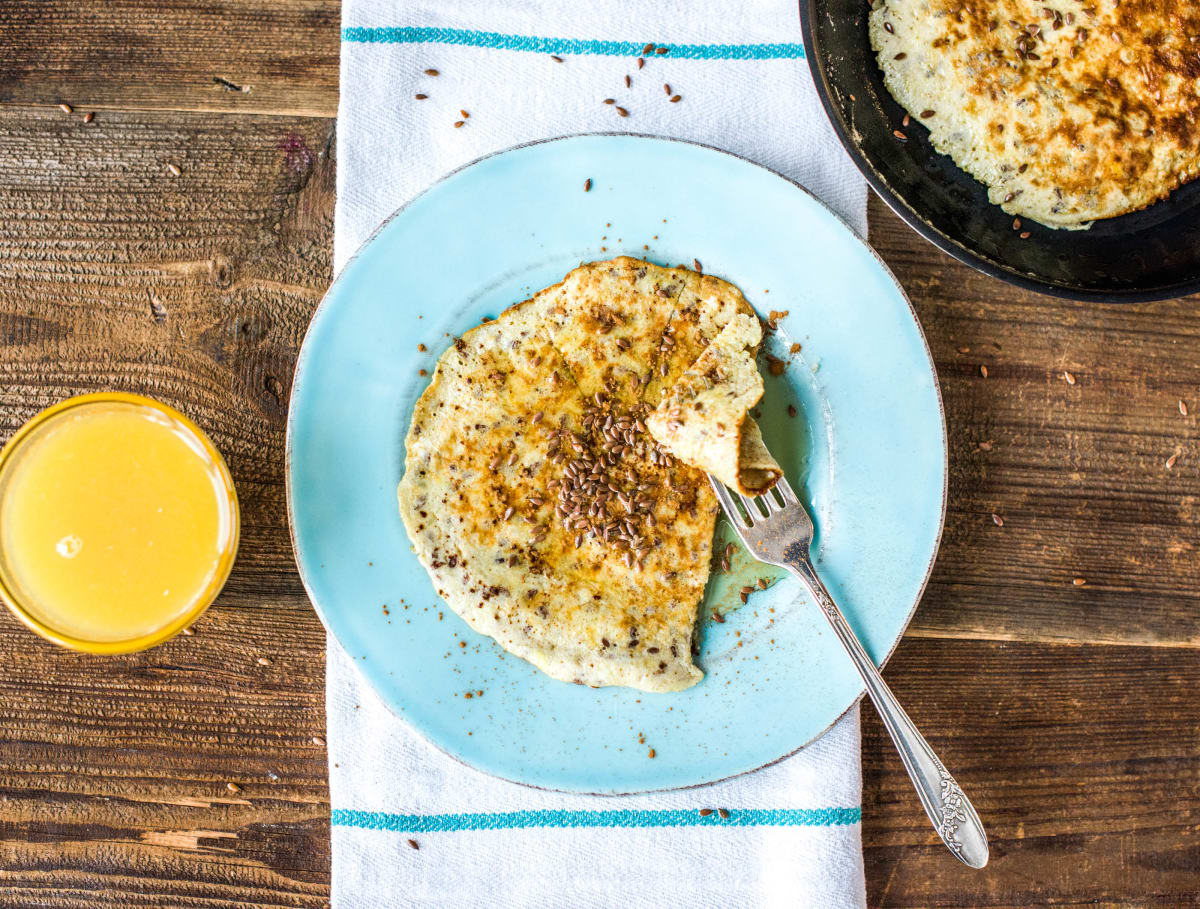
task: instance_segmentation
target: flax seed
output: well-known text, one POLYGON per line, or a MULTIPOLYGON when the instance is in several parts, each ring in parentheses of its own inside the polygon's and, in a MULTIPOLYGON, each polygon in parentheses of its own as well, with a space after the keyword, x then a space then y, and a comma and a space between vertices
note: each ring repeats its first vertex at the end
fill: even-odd
POLYGON ((619 116, 623 118, 628 116, 629 112, 624 108, 619 106, 615 108, 619 116))
POLYGON ((593 182, 591 178, 587 178, 585 182, 584 187, 584 192, 590 192, 591 188, 592 188, 593 182))
POLYGON ((437 69, 429 68, 424 70, 425 75, 436 77, 440 75, 439 71, 437 69))
POLYGON ((999 527, 1004 527, 1004 521, 1002 517, 996 513, 992 513, 991 517, 995 525, 999 527))
POLYGON ((1178 408, 1181 415, 1186 416, 1188 415, 1188 408, 1186 404, 1183 400, 1179 400, 1178 404, 1178 408))
POLYGON ((167 163, 166 168, 171 175, 177 177, 182 176, 182 169, 177 165, 173 163, 167 163))
POLYGON ((1063 376, 1068 385, 1076 385, 1076 380, 1072 373, 1068 371, 1064 371, 1063 376))
POLYGON ((66 114, 72 114, 73 110, 72 106, 66 103, 60 103, 58 106, 61 111, 66 114))
POLYGON ((723 808, 719 808, 717 812, 719 817, 722 819, 729 819, 730 815, 729 811, 723 808))
POLYGON ((677 94, 669 98, 670 103, 677 103, 681 101, 681 95, 677 94))

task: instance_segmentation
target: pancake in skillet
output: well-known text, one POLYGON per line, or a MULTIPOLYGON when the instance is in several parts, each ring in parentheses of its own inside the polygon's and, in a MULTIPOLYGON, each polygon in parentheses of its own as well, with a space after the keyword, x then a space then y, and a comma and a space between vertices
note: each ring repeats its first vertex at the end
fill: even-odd
POLYGON ((989 188, 989 199, 1007 212, 1058 228, 1083 228, 1093 221, 1140 209, 1164 197, 1200 172, 1200 44, 1200 5, 1172 0, 1054 0, 1050 3, 1009 0, 964 3, 959 0, 878 0, 869 18, 869 32, 888 90, 916 121, 929 128, 933 146, 989 188))
POLYGON ((693 628, 708 574, 717 504, 703 472, 670 456, 647 431, 646 420, 664 395, 736 315, 757 321, 738 289, 725 282, 681 268, 666 269, 628 257, 580 266, 560 282, 464 334, 442 355, 430 385, 417 402, 408 436, 405 473, 399 488, 400 511, 416 552, 447 604, 473 627, 554 678, 589 685, 624 685, 648 691, 674 691, 691 686, 703 676, 692 660, 693 628))

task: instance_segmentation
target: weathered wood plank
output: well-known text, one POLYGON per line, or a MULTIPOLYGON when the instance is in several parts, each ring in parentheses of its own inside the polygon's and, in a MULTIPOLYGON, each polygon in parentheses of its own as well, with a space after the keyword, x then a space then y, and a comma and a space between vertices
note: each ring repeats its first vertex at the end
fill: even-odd
POLYGON ((901 645, 885 676, 977 807, 991 839, 991 863, 980 873, 956 865, 928 824, 882 726, 869 706, 864 708, 864 837, 869 903, 871 907, 1027 907, 1037 905, 1200 906, 1200 765, 1195 758, 1200 721, 1200 660, 1188 649, 910 639, 901 645))
POLYGON ((337 104, 340 4, 337 0, 274 0, 269 4, 248 0, 168 0, 109 0, 103 3, 80 3, 69 0, 11 0, 0 5, 0 104, 55 106, 64 101, 84 111, 114 109, 231 111, 309 116, 334 116, 337 104))
POLYGON ((940 374, 950 438, 949 510, 941 553, 912 634, 1023 640, 1103 641, 1200 646, 1200 430, 1200 298, 1123 307, 1075 303, 1021 291, 976 273, 920 240, 875 198, 870 205, 871 239, 909 293, 924 327, 940 374))
POLYGON ((85 127, 40 110, 9 111, 0 116, 0 407, 0 435, 6 437, 39 408, 74 393, 112 388, 145 392, 180 407, 208 431, 229 462, 241 501, 243 520, 241 554, 222 602, 257 603, 265 596, 285 596, 290 607, 304 608, 304 594, 295 576, 286 526, 282 457, 287 400, 294 363, 309 318, 330 279, 330 241, 333 197, 332 122, 326 120, 188 115, 150 114, 118 115, 85 127), (172 177, 165 164, 181 166, 182 176, 172 177))

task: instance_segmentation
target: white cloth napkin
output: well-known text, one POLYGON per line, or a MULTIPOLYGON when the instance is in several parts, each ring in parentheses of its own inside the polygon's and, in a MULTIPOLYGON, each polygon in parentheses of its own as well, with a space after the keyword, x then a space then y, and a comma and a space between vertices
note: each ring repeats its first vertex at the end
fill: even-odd
MULTIPOLYGON (((625 130, 694 140, 733 151, 802 182, 865 235, 865 186, 826 122, 803 58, 795 0, 405 0, 344 0, 335 254, 337 270, 386 216, 443 174, 485 154, 529 140, 576 133, 625 130), (649 42, 669 53, 647 53, 641 71, 635 59, 649 42), (682 98, 670 104, 664 83, 682 98)), ((861 836, 860 736, 857 708, 803 752, 760 771, 700 789, 624 797, 599 797, 547 792, 500 781, 465 767, 437 751, 386 710, 332 639, 328 646, 327 701, 331 792, 334 909, 419 906, 476 907, 865 907, 861 836), (699 808, 729 809, 727 822, 718 815, 700 816, 699 808)))

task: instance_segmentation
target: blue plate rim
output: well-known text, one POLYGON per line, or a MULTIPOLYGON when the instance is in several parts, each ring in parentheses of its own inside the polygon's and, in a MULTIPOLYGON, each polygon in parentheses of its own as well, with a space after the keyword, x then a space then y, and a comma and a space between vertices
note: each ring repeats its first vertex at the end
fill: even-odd
MULTIPOLYGON (((420 199, 454 176, 487 160, 525 148, 581 138, 612 137, 674 143, 705 149, 734 159, 768 173, 798 189, 835 220, 871 255, 894 285, 908 311, 924 350, 938 406, 942 453, 942 488, 937 530, 931 555, 919 588, 891 647, 877 665, 882 671, 904 637, 927 588, 940 551, 948 506, 949 442, 944 403, 936 364, 922 325, 904 287, 877 251, 841 216, 803 184, 749 158, 709 144, 655 134, 614 131, 599 131, 561 135, 519 143, 478 157, 443 174, 383 219, 347 260, 335 276, 309 319, 293 373, 285 435, 285 498, 289 537, 297 571, 307 596, 325 630, 341 647, 341 642, 310 586, 295 528, 292 474, 297 390, 303 386, 303 371, 312 352, 308 345, 315 324, 352 265, 386 227, 420 199)), ((866 694, 865 687, 834 720, 796 748, 757 767, 701 783, 619 792, 588 792, 544 786, 503 776, 478 767, 447 750, 403 717, 381 696, 369 678, 362 677, 388 711, 434 749, 461 765, 488 776, 528 788, 552 792, 619 798, 626 796, 699 789, 754 773, 789 759, 819 739, 861 703, 866 694)))

